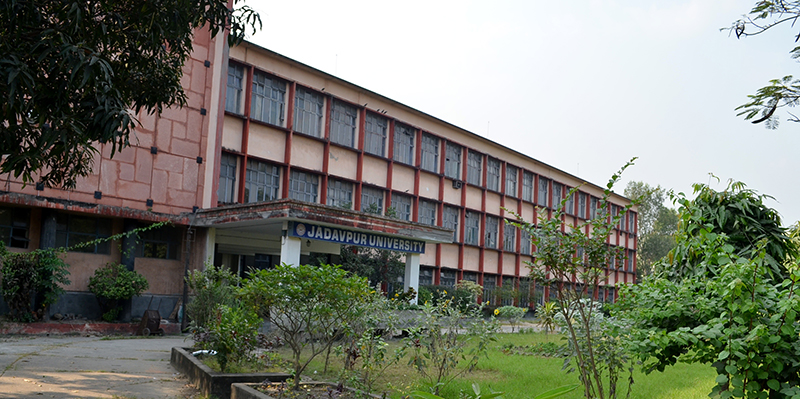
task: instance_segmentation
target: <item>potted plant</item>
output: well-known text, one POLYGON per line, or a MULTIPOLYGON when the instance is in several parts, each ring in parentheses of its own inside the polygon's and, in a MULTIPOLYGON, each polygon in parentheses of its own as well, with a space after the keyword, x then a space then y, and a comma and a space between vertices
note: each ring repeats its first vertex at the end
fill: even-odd
POLYGON ((118 263, 112 262, 96 270, 94 274, 89 280, 88 289, 96 295, 102 311, 102 319, 109 322, 117 320, 121 309, 121 301, 131 299, 132 297, 140 295, 149 288, 148 281, 141 275, 135 271, 130 271, 124 266, 118 263))

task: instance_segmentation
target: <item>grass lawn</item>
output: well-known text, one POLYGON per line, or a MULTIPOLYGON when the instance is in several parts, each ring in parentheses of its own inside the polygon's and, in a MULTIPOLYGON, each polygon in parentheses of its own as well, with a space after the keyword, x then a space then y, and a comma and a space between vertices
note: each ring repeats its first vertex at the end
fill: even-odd
MULTIPOLYGON (((480 360, 475 371, 455 380, 439 393, 446 398, 458 398, 460 391, 472 392, 471 383, 478 383, 483 392, 502 391, 506 399, 528 399, 537 394, 556 387, 578 383, 577 373, 568 374, 561 370, 563 359, 504 354, 499 348, 505 344, 524 345, 539 342, 560 342, 561 337, 555 334, 547 335, 540 333, 519 333, 515 334, 497 334, 497 341, 491 344, 487 357, 480 360)), ((638 371, 634 372, 634 384, 631 398, 646 399, 683 399, 707 397, 714 383, 715 374, 710 366, 680 363, 662 373, 644 374, 638 371)), ((408 365, 406 359, 388 370, 379 384, 378 393, 387 391, 393 399, 415 390, 427 390, 420 375, 408 365)), ((305 374, 316 380, 336 381, 342 366, 342 359, 331 355, 329 373, 323 373, 324 353, 310 364, 305 374)), ((582 399, 581 388, 559 398, 567 399, 582 399)), ((627 381, 618 388, 620 398, 624 398, 627 388, 627 381)), ((279 352, 285 359, 290 357, 289 349, 284 347, 279 352)), ((390 352, 398 346, 398 341, 391 341, 390 352)), ((619 378, 628 381, 626 375, 619 378)))

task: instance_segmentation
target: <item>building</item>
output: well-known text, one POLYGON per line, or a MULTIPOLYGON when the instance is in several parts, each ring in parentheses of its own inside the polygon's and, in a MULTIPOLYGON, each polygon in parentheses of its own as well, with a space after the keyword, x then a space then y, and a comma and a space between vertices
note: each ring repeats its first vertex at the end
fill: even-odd
MULTIPOLYGON (((183 81, 189 100, 186 108, 165 110, 160 118, 141 114, 134 145, 109 159, 110 148, 102 147, 93 172, 70 191, 24 184, 4 175, 0 195, 0 236, 13 251, 69 245, 126 231, 158 221, 171 220, 175 226, 141 234, 138 240, 100 245, 65 254, 72 274, 68 292, 49 312, 90 314, 97 306, 87 289, 88 279, 97 267, 114 260, 142 273, 151 284, 148 293, 134 300, 130 314, 137 315, 148 305, 168 314, 182 294, 184 269, 202 268, 205 261, 227 266, 242 274, 248 267, 265 268, 276 264, 305 262, 311 254, 327 256, 334 263, 343 243, 399 250, 406 253, 405 286, 436 284, 450 287, 463 278, 483 285, 488 299, 495 289, 513 287, 525 293, 518 303, 536 303, 551 294, 543 287, 533 287, 525 278, 533 250, 527 237, 503 221, 510 216, 503 208, 514 210, 530 222, 539 208, 552 209, 572 186, 581 190, 568 202, 564 225, 572 225, 595 214, 602 188, 420 111, 248 42, 228 49, 226 41, 198 31, 193 56, 186 64, 183 81), (361 211, 369 209, 383 213, 392 208, 392 218, 361 211)), ((608 242, 625 248, 629 255, 624 265, 608 265, 608 282, 590 291, 596 298, 614 300, 616 283, 635 281, 636 213, 630 211, 608 242)), ((629 203, 625 197, 614 195, 612 213, 629 203)))

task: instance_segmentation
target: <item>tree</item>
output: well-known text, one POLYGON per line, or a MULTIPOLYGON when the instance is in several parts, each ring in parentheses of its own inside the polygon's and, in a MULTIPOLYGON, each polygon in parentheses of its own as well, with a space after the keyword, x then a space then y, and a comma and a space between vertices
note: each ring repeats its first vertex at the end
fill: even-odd
MULTIPOLYGON (((398 278, 404 276, 405 270, 405 263, 400 260, 403 255, 403 252, 364 247, 354 246, 342 246, 340 252, 342 268, 359 276, 366 277, 372 285, 383 283, 387 284, 397 281, 398 278)), ((381 212, 377 205, 373 203, 362 211, 366 213, 380 215, 381 212)), ((392 206, 386 209, 385 216, 390 217, 396 217, 396 211, 392 206)))
POLYGON ((225 0, 165 0, 161 1, 87 0, 7 0, 0 5, 0 91, 3 105, 0 109, 0 173, 12 173, 27 183, 36 179, 49 186, 75 187, 77 178, 90 174, 98 148, 97 143, 111 145, 111 156, 130 145, 130 134, 138 123, 134 116, 142 112, 159 115, 165 107, 186 105, 187 98, 181 86, 182 68, 193 49, 192 40, 195 29, 207 28, 212 36, 230 29, 229 44, 242 41, 247 27, 255 29, 261 25, 260 16, 246 5, 231 11, 225 0))
POLYGON ((727 188, 719 193, 704 184, 694 184, 695 199, 690 201, 680 194, 675 197, 675 201, 680 204, 678 229, 676 233, 677 245, 670 253, 667 259, 655 266, 656 271, 675 281, 692 274, 706 276, 715 275, 717 270, 699 266, 705 254, 699 250, 696 242, 705 234, 724 234, 738 256, 748 259, 753 258, 757 252, 763 250, 770 273, 785 278, 789 273, 785 262, 798 258, 798 250, 789 237, 786 228, 781 227, 781 221, 777 211, 764 205, 764 200, 773 197, 759 194, 741 182, 729 181, 727 188))
POLYGON ((702 184, 695 185, 696 198, 691 201, 678 195, 680 222, 676 248, 658 266, 654 275, 646 277, 642 283, 623 287, 615 314, 631 323, 630 347, 643 363, 644 371, 663 370, 679 361, 711 364, 717 372, 716 385, 710 394, 711 398, 800 398, 800 356, 800 327, 796 322, 800 299, 795 292, 800 275, 797 265, 785 267, 796 252, 796 244, 784 235, 775 211, 764 206, 762 201, 765 197, 745 188, 743 183, 731 182, 726 190, 717 192, 702 184))
POLYGON ((660 186, 653 187, 644 182, 630 181, 624 191, 625 196, 638 201, 638 230, 639 244, 637 252, 637 278, 651 273, 653 264, 658 260, 664 257, 674 246, 674 235, 677 225, 677 212, 673 209, 664 206, 664 202, 667 196, 667 191, 660 186))
MULTIPOLYGON (((770 85, 760 88, 755 94, 749 95, 750 101, 736 108, 739 112, 737 116, 744 116, 745 120, 751 120, 754 124, 765 122, 767 128, 776 129, 779 124, 779 119, 775 113, 778 108, 787 107, 794 107, 800 103, 800 80, 796 79, 790 74, 782 78, 770 80, 770 85)), ((797 20, 800 16, 800 1, 790 1, 758 0, 749 13, 722 30, 727 30, 738 38, 758 35, 780 24, 789 23, 794 27, 797 20)), ((800 58, 800 46, 795 46, 790 52, 792 59, 800 58)), ((798 117, 790 113, 791 117, 788 121, 800 122, 798 117)), ((800 39, 800 32, 795 38, 795 43, 800 39)))

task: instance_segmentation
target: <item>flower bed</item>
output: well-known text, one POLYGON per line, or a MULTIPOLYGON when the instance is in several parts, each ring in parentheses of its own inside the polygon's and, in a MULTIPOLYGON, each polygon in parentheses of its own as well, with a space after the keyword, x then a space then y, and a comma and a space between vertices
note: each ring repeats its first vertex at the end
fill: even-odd
POLYGON ((266 380, 268 381, 281 382, 291 377, 286 373, 224 373, 216 372, 204 364, 197 358, 191 354, 190 349, 177 347, 173 347, 172 350, 170 364, 178 371, 186 375, 194 386, 198 388, 204 396, 215 396, 219 398, 227 398, 231 397, 231 384, 236 383, 260 383, 266 380))
POLYGON ((301 391, 283 391, 282 395, 266 393, 273 389, 277 391, 282 387, 268 386, 257 384, 233 383, 231 390, 231 399, 275 399, 279 397, 295 399, 323 399, 336 398, 340 399, 361 398, 380 398, 380 396, 369 394, 362 391, 325 382, 309 382, 301 384, 301 391))

